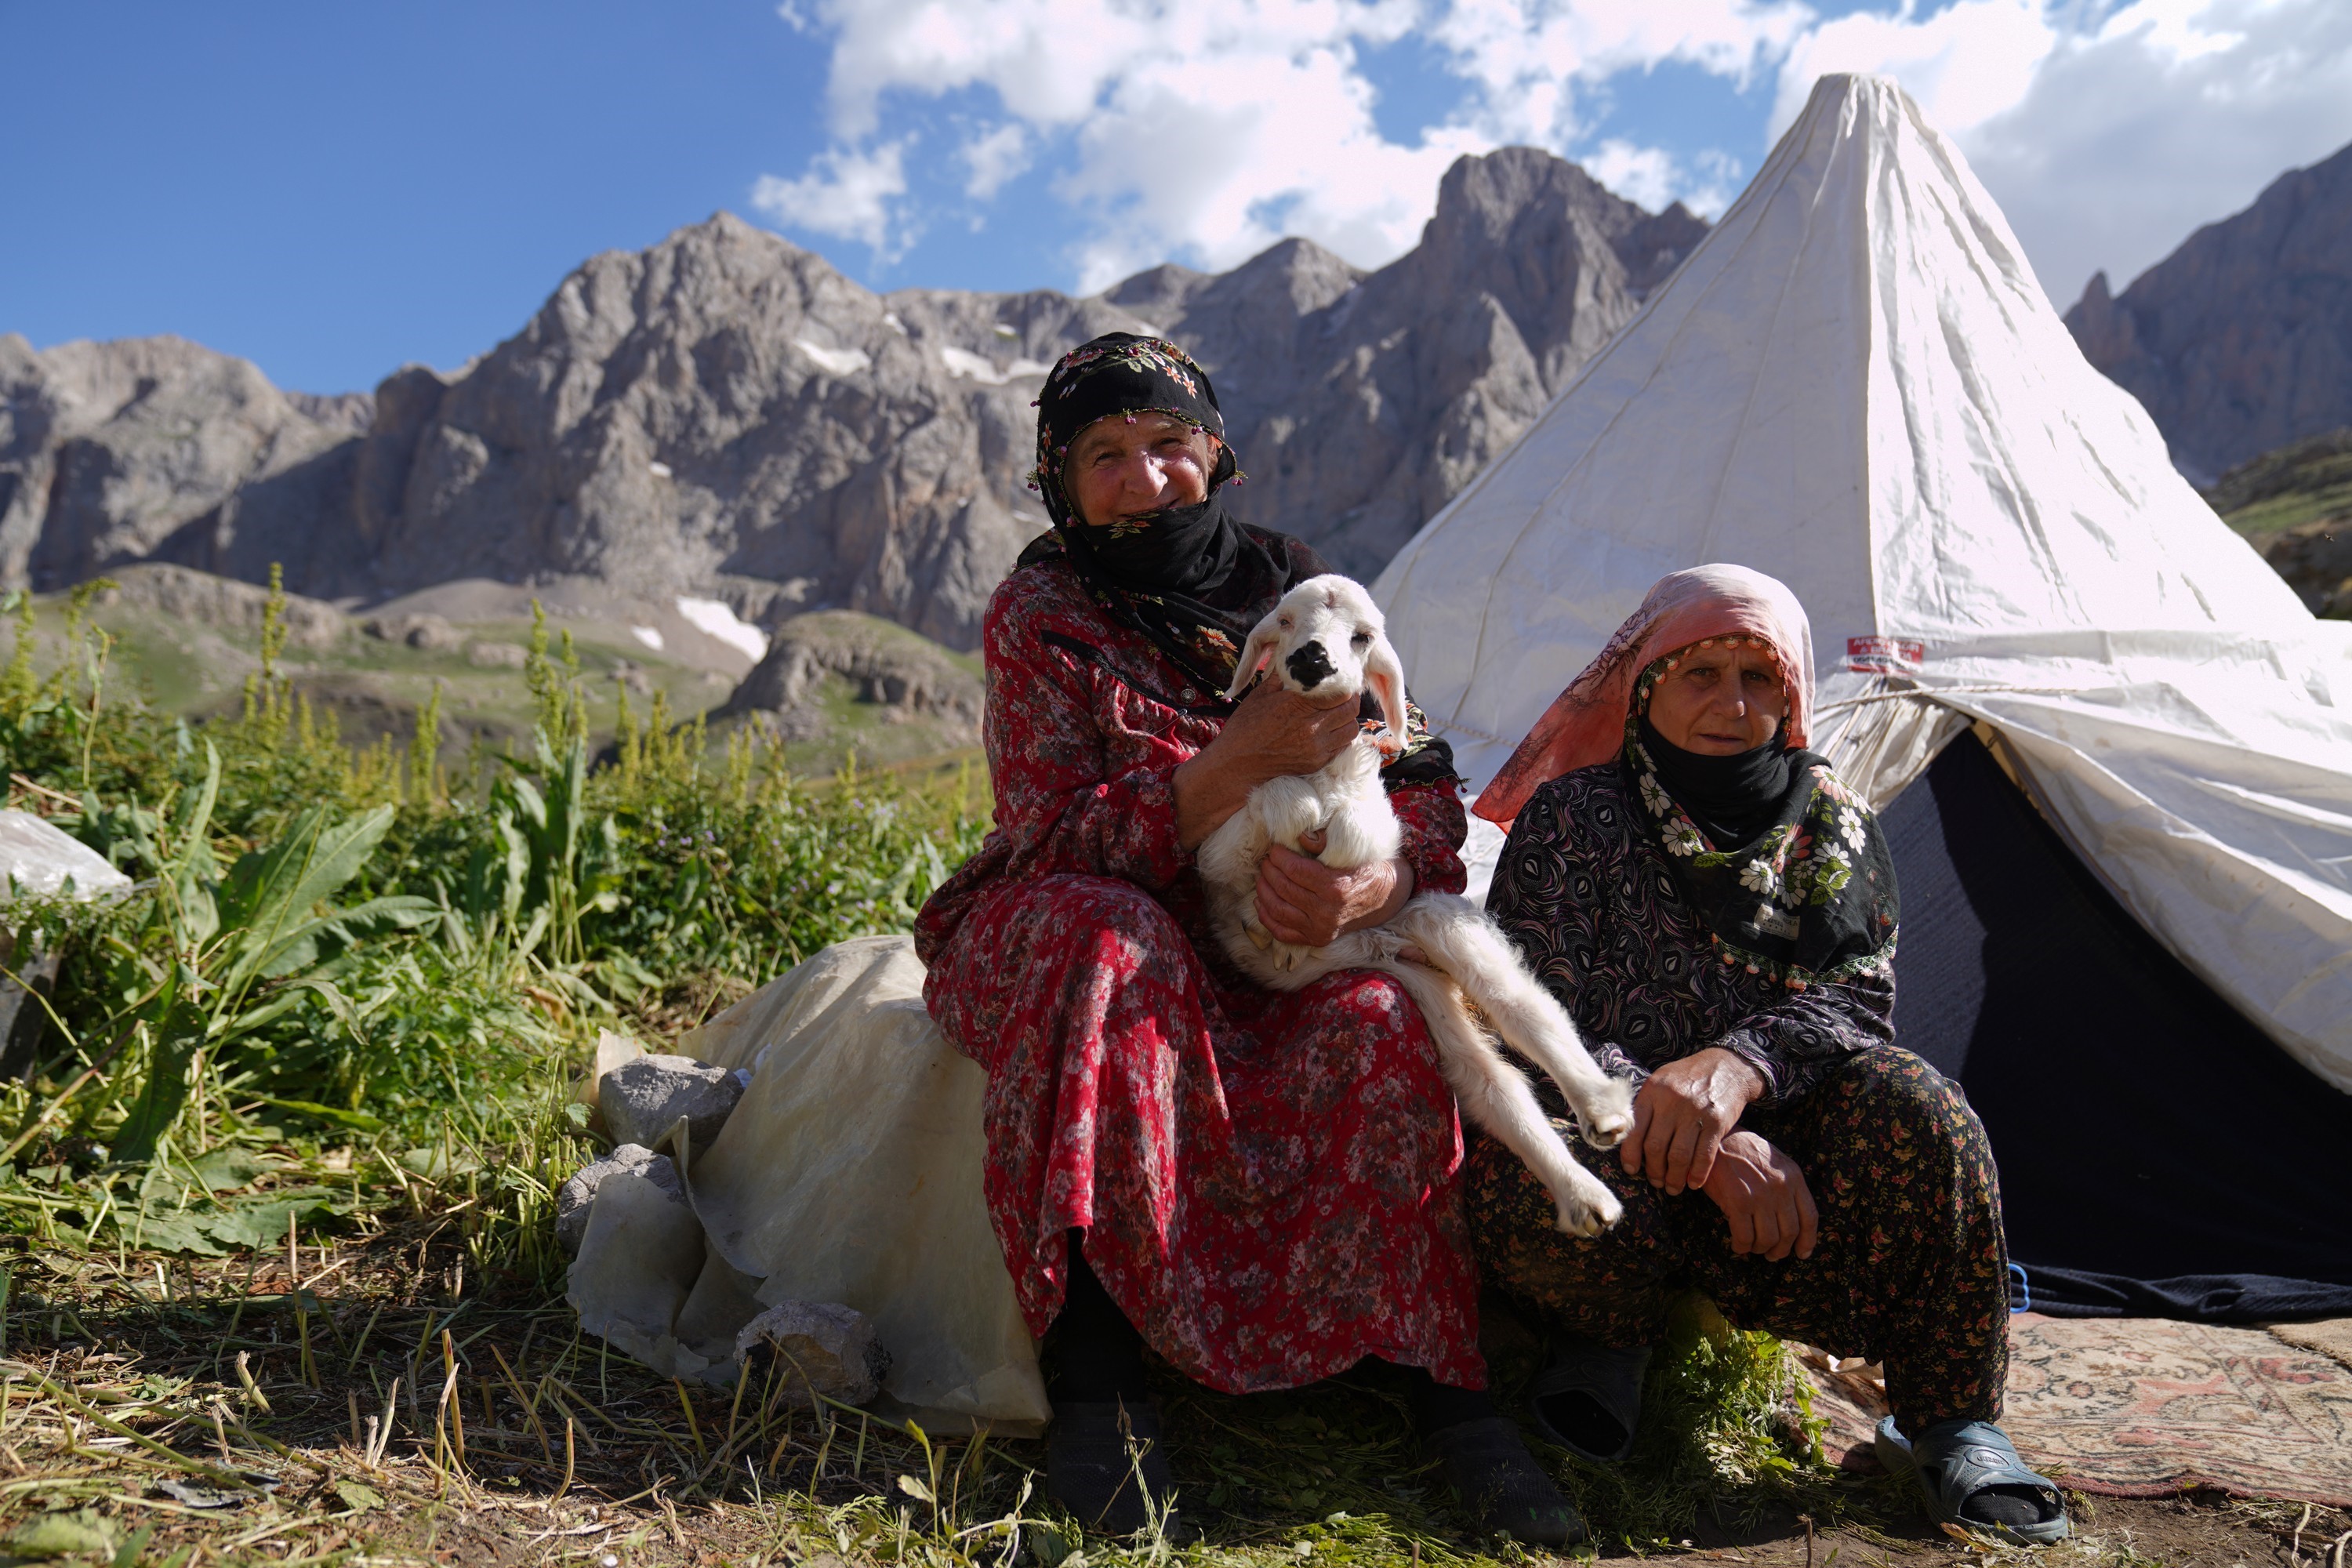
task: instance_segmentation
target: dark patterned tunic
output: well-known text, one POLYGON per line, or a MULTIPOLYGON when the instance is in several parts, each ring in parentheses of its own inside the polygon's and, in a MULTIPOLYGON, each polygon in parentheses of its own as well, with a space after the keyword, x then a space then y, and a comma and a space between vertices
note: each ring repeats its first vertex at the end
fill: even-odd
POLYGON ((1776 1262, 1734 1255, 1722 1212, 1698 1190, 1671 1197, 1623 1172, 1616 1155, 1585 1151, 1586 1163, 1626 1202, 1625 1218, 1597 1240, 1578 1242, 1553 1230, 1549 1198, 1510 1154, 1484 1137, 1473 1140, 1470 1206, 1482 1263, 1497 1285, 1567 1329, 1625 1346, 1654 1341, 1675 1292, 1695 1287, 1710 1294, 1732 1321, 1885 1363, 1891 1402, 1906 1433, 1946 1416, 1995 1417, 2006 1360, 2007 1269, 1996 1178, 1982 1131, 1957 1087, 1893 1044, 1891 976, 1867 975, 1799 990, 1719 959, 1709 933, 1686 905, 1622 767, 1615 762, 1573 772, 1540 788, 1515 820, 1487 903, 1534 971, 1568 1006, 1605 1068, 1634 1078, 1711 1046, 1723 1046, 1759 1070, 1767 1089, 1741 1122, 1788 1153, 1804 1173, 1822 1217, 1815 1256, 1776 1262))
MULTIPOLYGON (((1348 971, 1287 995, 1256 988, 1229 968, 1206 931, 1201 883, 1176 835, 1172 773, 1218 733, 1223 708, 1149 641, 1104 616, 1063 560, 1017 569, 995 593, 983 628, 989 689, 985 732, 997 802, 995 827, 983 847, 928 904, 916 927, 929 1009, 953 1044, 988 1068, 986 1198, 1030 1329, 1042 1336, 1064 1300, 1067 1230, 1084 1228, 1087 1260, 1152 1348, 1191 1377, 1230 1393, 1293 1386, 1342 1371, 1369 1354, 1429 1370, 1441 1382, 1480 1388, 1475 1276, 1460 1211, 1461 1141, 1453 1100, 1414 1005, 1389 976, 1348 971)), ((1451 784, 1393 790, 1407 858, 1424 889, 1460 891, 1464 815, 1451 784)))

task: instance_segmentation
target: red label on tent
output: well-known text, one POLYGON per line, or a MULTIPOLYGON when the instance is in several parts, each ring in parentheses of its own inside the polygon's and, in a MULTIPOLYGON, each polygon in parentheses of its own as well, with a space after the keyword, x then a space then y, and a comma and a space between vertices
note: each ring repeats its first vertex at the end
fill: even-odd
POLYGON ((1847 668, 1852 671, 1883 673, 1906 673, 1918 669, 1924 661, 1924 644, 1921 640, 1877 636, 1850 637, 1847 642, 1847 668))

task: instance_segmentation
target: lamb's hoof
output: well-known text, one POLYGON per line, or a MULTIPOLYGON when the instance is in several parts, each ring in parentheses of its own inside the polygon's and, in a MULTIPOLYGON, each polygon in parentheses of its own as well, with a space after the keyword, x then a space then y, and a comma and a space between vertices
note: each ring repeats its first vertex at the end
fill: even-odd
POLYGON ((1613 1111, 1585 1121, 1580 1117, 1585 1141, 1598 1150, 1612 1150, 1621 1144, 1632 1128, 1633 1121, 1630 1112, 1613 1111))
POLYGON ((1596 1200, 1590 1201, 1577 1194, 1555 1194, 1558 1229, 1564 1234, 1583 1238, 1596 1237, 1616 1223, 1622 1212, 1621 1202, 1603 1187, 1596 1200))
POLYGON ((1249 926, 1245 928, 1245 933, 1254 945, 1263 952, 1271 948, 1273 941, 1270 933, 1261 927, 1249 926))

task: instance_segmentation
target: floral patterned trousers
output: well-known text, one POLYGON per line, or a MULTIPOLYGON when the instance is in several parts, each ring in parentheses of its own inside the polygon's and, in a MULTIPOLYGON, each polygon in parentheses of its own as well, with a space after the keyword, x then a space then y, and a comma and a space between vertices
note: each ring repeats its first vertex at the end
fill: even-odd
POLYGON ((1291 994, 1268 992, 1212 969, 1169 906, 1131 883, 1098 876, 1056 875, 1008 885, 974 910, 931 964, 925 999, 951 1042, 987 1068, 985 1192, 1028 1326, 1042 1336, 1065 1300, 1068 1231, 1083 1230, 1086 1260, 1151 1348, 1192 1379, 1233 1394, 1295 1386, 1341 1372, 1368 1355, 1428 1370, 1440 1384, 1483 1388, 1486 1372, 1476 1346, 1476 1285, 1460 1208, 1463 1149, 1453 1100, 1415 1005, 1389 975, 1343 971, 1291 994))
POLYGON ((1468 1205, 1481 1262, 1490 1281, 1554 1328, 1625 1348, 1656 1341, 1675 1294, 1695 1288, 1711 1297, 1732 1323, 1884 1363, 1892 1409, 1906 1434, 1945 1418, 1997 1419, 2007 1360, 2007 1264, 1996 1173, 1983 1131, 1958 1089, 1910 1052, 1879 1047, 1855 1055, 1790 1110, 1749 1112, 1741 1123, 1789 1154, 1803 1173, 1821 1215, 1814 1257, 1774 1262, 1732 1253, 1727 1222, 1709 1196, 1695 1190, 1672 1197, 1623 1171, 1617 1155, 1580 1145, 1580 1156, 1624 1202, 1624 1217, 1599 1238, 1579 1241, 1552 1229, 1553 1206, 1543 1188, 1505 1148, 1481 1136, 1472 1142, 1468 1205))

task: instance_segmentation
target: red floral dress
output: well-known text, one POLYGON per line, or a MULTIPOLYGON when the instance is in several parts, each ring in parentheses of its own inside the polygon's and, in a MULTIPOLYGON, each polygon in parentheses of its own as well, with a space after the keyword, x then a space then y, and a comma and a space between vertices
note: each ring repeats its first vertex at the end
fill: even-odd
MULTIPOLYGON (((985 621, 986 738, 996 798, 995 828, 982 849, 928 903, 916 926, 929 1010, 952 1043, 988 1069, 986 1198, 1031 1331, 1041 1336, 1061 1309, 1069 1230, 1083 1229, 1087 1262, 1151 1348, 1196 1382, 1234 1394, 1299 1385, 1343 1371, 1367 1355, 1426 1369, 1442 1384, 1482 1388, 1474 1271, 1459 1200, 1464 1150, 1454 1106, 1423 1024, 1403 990, 1383 973, 1348 971, 1286 995, 1256 987, 1230 967, 1207 933, 1200 881, 1176 832, 1171 774, 1220 729, 1219 705, 1170 659, 1098 609, 1067 563, 1055 560, 1018 569, 994 594, 985 621)), ((1422 784, 1391 793, 1420 887, 1460 891, 1464 815, 1451 785, 1422 784)))

